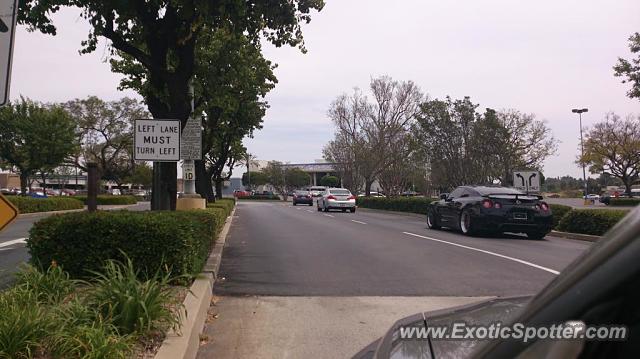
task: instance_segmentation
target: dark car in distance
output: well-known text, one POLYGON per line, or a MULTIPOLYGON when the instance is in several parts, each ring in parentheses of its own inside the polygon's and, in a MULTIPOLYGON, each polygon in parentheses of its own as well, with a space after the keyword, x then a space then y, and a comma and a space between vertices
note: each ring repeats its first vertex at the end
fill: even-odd
POLYGON ((480 233, 498 234, 503 232, 524 233, 531 239, 541 239, 552 230, 552 215, 550 206, 542 200, 541 196, 527 194, 513 188, 485 186, 459 186, 451 193, 441 195, 441 200, 430 204, 427 213, 427 226, 432 229, 439 229, 443 227, 459 230, 466 235, 472 235, 480 233))
POLYGON ((293 193, 292 200, 293 205, 295 206, 298 204, 302 204, 313 205, 313 200, 312 196, 310 192, 306 190, 298 190, 293 193))

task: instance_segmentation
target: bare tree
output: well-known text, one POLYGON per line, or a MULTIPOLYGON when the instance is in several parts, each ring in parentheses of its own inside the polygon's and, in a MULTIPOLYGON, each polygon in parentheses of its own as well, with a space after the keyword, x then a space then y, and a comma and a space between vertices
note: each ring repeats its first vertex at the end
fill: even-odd
POLYGON ((388 167, 398 160, 398 156, 393 150, 393 143, 398 140, 399 135, 407 131, 419 108, 423 95, 419 88, 411 81, 403 82, 394 81, 389 77, 385 76, 371 80, 370 89, 374 102, 370 102, 357 88, 352 96, 342 95, 332 103, 328 113, 336 128, 335 139, 324 148, 325 158, 336 163, 337 169, 346 184, 350 184, 352 190, 359 188, 358 182, 363 182, 366 194, 370 195, 371 185, 383 169, 388 167))
POLYGON ((578 159, 577 163, 589 165, 591 173, 600 173, 607 172, 619 179, 625 184, 627 194, 631 194, 631 185, 638 179, 640 172, 640 117, 629 116, 623 120, 617 115, 613 113, 608 113, 603 122, 598 123, 587 133, 584 145, 584 156, 578 159))

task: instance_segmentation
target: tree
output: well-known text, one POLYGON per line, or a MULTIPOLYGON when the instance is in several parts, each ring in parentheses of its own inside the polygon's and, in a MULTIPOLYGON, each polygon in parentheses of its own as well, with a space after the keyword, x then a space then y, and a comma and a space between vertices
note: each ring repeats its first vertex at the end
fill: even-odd
POLYGON ((259 186, 266 185, 269 181, 268 175, 261 171, 255 171, 253 172, 245 172, 242 177, 242 184, 250 190, 252 190, 259 186))
MULTIPOLYGON (((191 113, 191 99, 189 88, 198 60, 196 53, 197 43, 203 33, 227 25, 236 33, 243 33, 256 44, 263 37, 277 46, 287 45, 296 46, 305 51, 301 25, 310 21, 310 11, 321 10, 324 5, 323 0, 242 0, 238 1, 220 0, 97 1, 93 0, 25 0, 19 2, 19 22, 44 33, 55 35, 57 30, 51 18, 62 6, 78 7, 91 26, 88 39, 82 42, 81 53, 89 53, 96 50, 99 36, 110 40, 112 70, 125 75, 120 88, 132 88, 141 94, 154 118, 169 118, 182 120, 182 127, 191 113)), ((177 168, 175 162, 155 162, 154 167, 154 181, 152 209, 175 209, 177 178, 177 168)))
POLYGON ((638 55, 638 57, 630 60, 619 58, 617 63, 614 67, 614 75, 617 77, 623 77, 622 83, 631 83, 632 87, 627 93, 628 98, 636 98, 640 99, 640 33, 637 32, 629 37, 629 47, 632 53, 638 55))
POLYGON ((287 187, 287 193, 291 190, 298 189, 310 185, 311 181, 311 176, 306 172, 298 168, 287 168, 285 171, 285 179, 287 187))
POLYGON ((340 181, 338 177, 329 175, 325 175, 320 179, 320 183, 322 186, 331 187, 336 187, 339 185, 340 181))
POLYGON ((146 189, 150 188, 152 184, 153 176, 153 170, 150 166, 143 162, 141 163, 136 163, 130 175, 125 178, 124 181, 133 185, 137 185, 142 186, 146 189))
POLYGON ((22 193, 26 193, 29 177, 38 173, 48 173, 58 166, 75 150, 77 145, 74 130, 74 125, 73 121, 67 112, 59 106, 45 106, 27 99, 18 101, 0 109, 0 157, 3 163, 7 163, 19 171, 22 193))
POLYGON ((605 120, 594 125, 585 136, 584 147, 584 155, 576 162, 589 166, 590 173, 601 173, 606 172, 622 181, 626 189, 626 194, 631 194, 631 185, 638 179, 640 172, 640 117, 635 118, 630 116, 623 120, 613 112, 606 115, 605 120))
POLYGON ((411 81, 401 82, 395 81, 388 77, 384 76, 370 80, 370 90, 374 101, 372 103, 356 89, 353 96, 343 95, 333 102, 328 113, 336 128, 335 139, 324 148, 325 159, 338 163, 337 169, 341 176, 348 179, 347 183, 352 186, 350 177, 361 177, 364 181, 365 192, 369 196, 372 184, 383 169, 390 166, 399 159, 392 145, 399 135, 407 131, 419 109, 419 105, 423 98, 423 94, 417 86, 411 81))
POLYGON ((133 154, 133 125, 135 119, 147 118, 148 114, 142 105, 135 99, 125 98, 115 101, 106 102, 93 95, 85 99, 76 99, 63 104, 75 121, 76 131, 80 144, 79 151, 69 158, 69 162, 86 172, 88 162, 96 162, 99 176, 103 180, 116 182, 119 187, 126 179, 131 176, 136 166, 133 154))
POLYGON ((282 195, 285 202, 287 199, 287 191, 286 172, 281 162, 275 161, 270 161, 267 165, 262 171, 266 176, 269 183, 278 193, 282 195))

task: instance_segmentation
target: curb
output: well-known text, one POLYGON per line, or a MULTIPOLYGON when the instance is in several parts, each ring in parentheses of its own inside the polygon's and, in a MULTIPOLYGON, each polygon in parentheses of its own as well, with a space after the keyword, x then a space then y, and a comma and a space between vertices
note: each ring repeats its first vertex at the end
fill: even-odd
POLYGON ((573 233, 567 232, 563 232, 552 230, 549 234, 550 236, 557 237, 562 237, 560 238, 579 240, 592 242, 596 242, 602 238, 601 236, 573 233))
POLYGON ((195 279, 183 303, 182 315, 183 321, 181 327, 178 332, 170 330, 154 358, 157 359, 195 359, 199 349, 200 335, 203 331, 207 317, 208 311, 213 295, 213 286, 216 280, 222 257, 222 252, 226 242, 227 235, 235 214, 236 207, 234 206, 233 210, 225 222, 223 228, 219 234, 213 249, 209 256, 202 273, 195 279))
POLYGON ((393 211, 381 209, 378 209, 362 207, 358 206, 357 209, 358 211, 371 212, 387 213, 390 214, 404 216, 424 219, 426 222, 426 214, 422 214, 410 212, 393 211))
MULTIPOLYGON (((52 215, 68 213, 87 211, 86 206, 84 207, 86 208, 70 210, 52 211, 38 212, 19 214, 17 218, 27 218, 40 216, 45 215, 52 215)), ((139 205, 137 204, 131 204, 129 205, 104 205, 103 208, 98 208, 98 210, 113 210, 122 209, 139 205)))

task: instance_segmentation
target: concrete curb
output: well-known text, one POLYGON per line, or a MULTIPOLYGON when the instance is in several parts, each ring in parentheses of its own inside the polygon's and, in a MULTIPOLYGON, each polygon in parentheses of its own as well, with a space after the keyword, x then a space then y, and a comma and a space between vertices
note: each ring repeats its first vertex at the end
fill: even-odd
MULTIPOLYGON (((55 211, 37 212, 21 214, 18 215, 18 218, 27 218, 40 216, 45 215, 51 215, 69 213, 86 211, 86 205, 85 208, 81 209, 55 211)), ((112 210, 123 209, 139 205, 137 204, 131 204, 129 205, 105 205, 101 207, 98 207, 98 210, 112 210)))
POLYGON ((602 238, 601 236, 574 233, 566 232, 562 232, 553 230, 548 234, 551 236, 555 237, 559 237, 568 239, 572 239, 592 242, 596 242, 602 238))
POLYGON ((236 206, 227 219, 201 274, 195 279, 183 303, 184 307, 182 314, 183 321, 179 332, 171 330, 168 334, 155 356, 155 359, 195 359, 199 349, 200 335, 203 331, 209 308, 213 294, 212 292, 213 286, 216 280, 222 257, 222 252, 226 242, 226 238, 235 214, 236 206))

